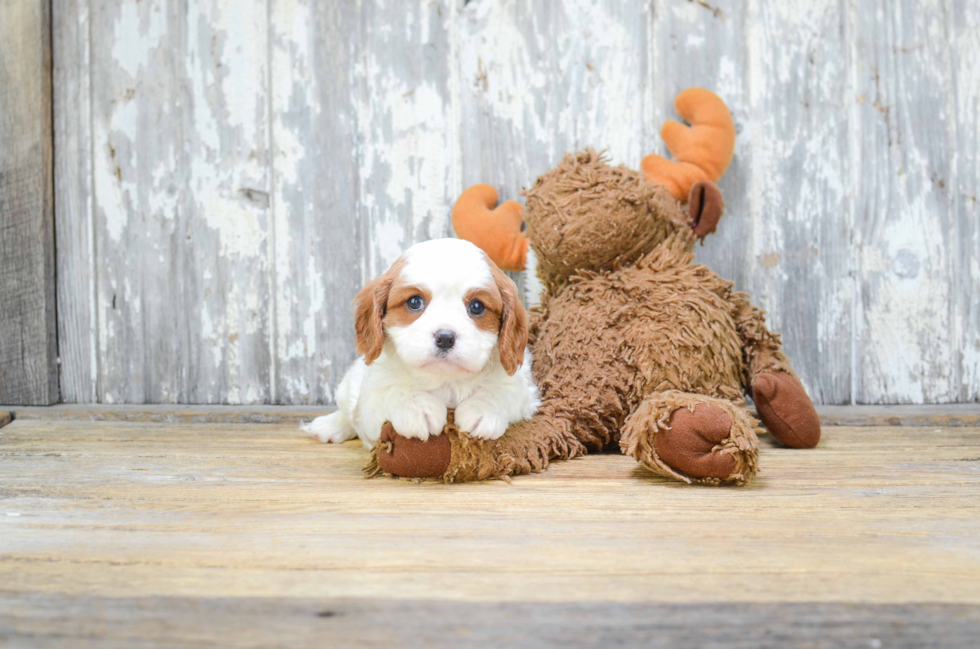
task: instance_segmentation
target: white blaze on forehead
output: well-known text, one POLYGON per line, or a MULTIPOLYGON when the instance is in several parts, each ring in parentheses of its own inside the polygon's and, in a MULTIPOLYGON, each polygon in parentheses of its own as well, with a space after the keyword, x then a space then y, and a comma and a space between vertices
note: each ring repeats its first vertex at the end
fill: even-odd
POLYGON ((447 238, 427 241, 416 244, 407 250, 404 256, 405 265, 401 272, 401 279, 440 294, 462 295, 475 287, 492 285, 493 279, 483 251, 473 244, 464 240, 447 238))
POLYGON ((471 243, 456 239, 438 239, 417 244, 407 250, 403 256, 398 281, 399 285, 415 286, 429 298, 422 312, 406 326, 389 323, 384 329, 392 344, 396 355, 405 365, 444 382, 447 377, 477 373, 489 363, 498 338, 497 332, 482 330, 468 313, 465 296, 475 289, 494 287, 494 281, 489 262, 483 252, 471 243), (433 336, 444 329, 454 332, 455 340, 451 350, 442 350, 435 345, 433 336))

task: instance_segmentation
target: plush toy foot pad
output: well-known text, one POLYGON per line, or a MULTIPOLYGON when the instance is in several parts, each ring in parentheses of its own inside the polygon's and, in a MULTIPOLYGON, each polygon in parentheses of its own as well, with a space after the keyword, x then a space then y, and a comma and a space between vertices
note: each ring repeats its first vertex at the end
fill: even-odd
POLYGON ((437 478, 442 476, 449 467, 452 453, 452 445, 449 435, 446 431, 437 436, 430 436, 427 441, 399 436, 389 421, 383 426, 377 451, 377 462, 382 471, 395 476, 415 478, 437 478))
POLYGON ((757 376, 752 380, 753 397, 761 420, 773 435, 788 446, 795 448, 813 448, 820 440, 821 428, 820 420, 812 403, 798 379, 791 375, 780 372, 769 372, 757 376))
POLYGON ((732 454, 713 449, 730 435, 732 424, 732 420, 729 414, 713 404, 701 403, 696 406, 693 412, 686 408, 679 409, 672 414, 668 424, 669 429, 658 434, 654 440, 654 447, 661 460, 675 470, 694 479, 709 478, 726 479, 733 473, 736 467, 736 461, 732 454))

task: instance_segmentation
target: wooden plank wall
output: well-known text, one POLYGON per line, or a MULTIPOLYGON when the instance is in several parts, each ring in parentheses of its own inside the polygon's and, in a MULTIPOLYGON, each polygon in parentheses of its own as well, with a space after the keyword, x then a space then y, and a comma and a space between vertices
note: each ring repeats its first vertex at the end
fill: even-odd
POLYGON ((46 0, 0 0, 0 403, 46 405, 59 401, 56 322, 53 178, 50 3, 46 0))
POLYGON ((605 148, 613 161, 635 166, 646 152, 664 152, 657 132, 679 90, 697 84, 717 90, 731 105, 739 133, 735 161, 721 184, 729 207, 723 227, 698 250, 700 259, 747 290, 768 315, 815 400, 824 403, 908 403, 980 401, 980 6, 971 0, 654 0, 511 0, 311 2, 299 0, 54 0, 54 23, 59 319, 63 395, 68 402, 327 403, 353 353, 349 301, 366 279, 382 271, 411 242, 451 234, 447 214, 456 195, 471 182, 491 182, 510 199, 570 150, 586 146, 605 148))

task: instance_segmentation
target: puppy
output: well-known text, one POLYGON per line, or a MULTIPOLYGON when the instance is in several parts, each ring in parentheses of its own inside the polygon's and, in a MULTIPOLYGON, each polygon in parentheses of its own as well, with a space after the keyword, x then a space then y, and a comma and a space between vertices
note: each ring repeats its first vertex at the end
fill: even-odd
POLYGON ((347 372, 336 391, 337 412, 317 419, 302 428, 322 442, 340 443, 358 436, 369 450, 379 438, 383 424, 389 420, 400 435, 423 440, 441 433, 447 421, 447 408, 455 408, 455 425, 471 436, 490 440, 499 438, 511 423, 532 417, 540 403, 537 387, 532 378, 526 312, 517 298, 517 287, 477 246, 459 239, 441 239, 415 244, 382 275, 363 288, 355 299, 356 351, 362 355, 347 372))

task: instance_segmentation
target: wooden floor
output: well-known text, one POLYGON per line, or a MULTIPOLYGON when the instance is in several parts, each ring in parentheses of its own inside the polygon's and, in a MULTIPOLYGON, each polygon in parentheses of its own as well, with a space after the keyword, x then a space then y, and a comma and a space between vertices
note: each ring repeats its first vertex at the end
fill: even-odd
POLYGON ((684 486, 656 477, 620 455, 601 455, 554 465, 546 474, 478 484, 456 485, 360 477, 368 455, 358 443, 327 447, 303 438, 293 424, 221 424, 19 419, 0 429, 0 647, 167 646, 672 646, 813 647, 975 646, 980 633, 980 427, 826 427, 821 445, 813 451, 788 451, 763 437, 762 473, 750 487, 721 489, 684 486))

